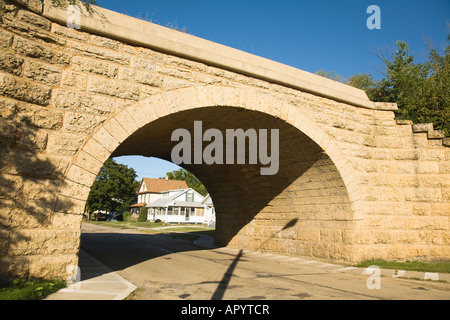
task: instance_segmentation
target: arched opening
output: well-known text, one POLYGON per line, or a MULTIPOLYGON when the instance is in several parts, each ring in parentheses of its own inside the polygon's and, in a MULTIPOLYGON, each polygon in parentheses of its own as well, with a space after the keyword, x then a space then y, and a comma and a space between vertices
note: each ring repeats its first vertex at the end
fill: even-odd
MULTIPOLYGON (((172 133, 179 128, 187 129, 194 136, 194 121, 201 121, 204 131, 213 128, 225 133, 226 129, 270 129, 279 129, 279 169, 276 175, 261 175, 261 164, 213 164, 181 164, 202 181, 214 200, 217 221, 216 230, 216 244, 258 250, 263 250, 290 255, 305 255, 338 261, 348 259, 350 244, 345 242, 345 233, 352 229, 354 214, 345 184, 336 166, 324 150, 303 132, 283 120, 261 112, 231 107, 206 107, 177 112, 157 119, 143 126, 128 137, 115 150, 111 156, 141 155, 148 157, 155 157, 171 161, 171 151, 178 142, 171 140, 172 133)), ((203 142, 203 147, 207 146, 209 142, 203 142)))

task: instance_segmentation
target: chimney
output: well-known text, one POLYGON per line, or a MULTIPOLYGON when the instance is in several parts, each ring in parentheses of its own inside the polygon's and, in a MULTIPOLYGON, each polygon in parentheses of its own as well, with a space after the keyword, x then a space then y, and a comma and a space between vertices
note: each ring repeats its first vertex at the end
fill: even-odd
POLYGON ((166 174, 165 181, 168 181, 169 179, 167 175, 166 174))

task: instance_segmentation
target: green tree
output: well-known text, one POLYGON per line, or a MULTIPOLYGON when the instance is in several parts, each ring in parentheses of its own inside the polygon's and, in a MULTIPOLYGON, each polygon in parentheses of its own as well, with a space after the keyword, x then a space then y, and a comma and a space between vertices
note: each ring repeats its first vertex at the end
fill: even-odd
POLYGON ((125 165, 120 164, 109 158, 104 164, 92 186, 88 197, 86 206, 88 212, 93 212, 99 210, 103 210, 109 212, 121 212, 129 208, 129 207, 134 200, 139 183, 136 179, 137 175, 135 170, 125 165))
MULTIPOLYGON (((396 113, 397 118, 411 120, 417 123, 433 123, 436 129, 444 130, 448 137, 450 133, 450 48, 448 44, 445 51, 442 55, 435 50, 430 48, 430 53, 426 62, 416 62, 406 43, 398 41, 396 51, 387 55, 378 54, 384 63, 385 70, 381 72, 384 77, 380 80, 374 81, 373 76, 369 74, 356 74, 349 78, 346 83, 355 87, 365 90, 369 98, 374 101, 393 102, 398 104, 399 109, 396 113)), ((450 41, 450 34, 446 40, 450 41)))
POLYGON ((182 168, 181 169, 170 172, 167 173, 168 179, 171 180, 180 180, 185 181, 188 186, 189 187, 196 191, 203 196, 207 196, 208 192, 202 182, 190 172, 182 168))
POLYGON ((344 80, 343 76, 339 75, 338 76, 334 70, 330 72, 331 71, 321 70, 320 70, 315 73, 315 74, 338 82, 344 82, 344 80))

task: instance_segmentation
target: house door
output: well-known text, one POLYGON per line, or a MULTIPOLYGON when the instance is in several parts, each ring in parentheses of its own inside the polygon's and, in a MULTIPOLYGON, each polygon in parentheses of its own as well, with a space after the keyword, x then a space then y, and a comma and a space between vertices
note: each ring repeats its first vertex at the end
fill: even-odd
POLYGON ((186 208, 185 217, 185 221, 189 221, 190 215, 190 208, 186 208))

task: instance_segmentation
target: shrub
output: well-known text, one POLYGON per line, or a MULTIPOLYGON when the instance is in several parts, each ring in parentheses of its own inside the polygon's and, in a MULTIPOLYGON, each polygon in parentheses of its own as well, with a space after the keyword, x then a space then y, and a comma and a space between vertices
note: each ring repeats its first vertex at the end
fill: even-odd
POLYGON ((148 204, 144 204, 144 205, 141 209, 139 213, 138 222, 147 222, 148 210, 149 209, 145 206, 148 204))

